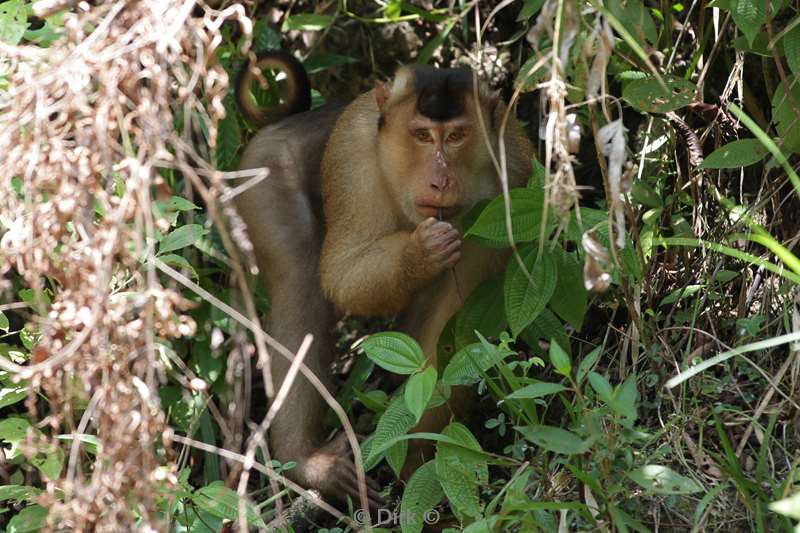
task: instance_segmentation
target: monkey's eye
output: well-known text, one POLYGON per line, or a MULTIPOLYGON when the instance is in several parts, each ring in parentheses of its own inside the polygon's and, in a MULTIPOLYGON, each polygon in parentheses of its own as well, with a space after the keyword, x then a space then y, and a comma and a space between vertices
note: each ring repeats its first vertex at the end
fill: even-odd
POLYGON ((446 143, 454 143, 462 141, 466 136, 466 129, 462 127, 459 127, 454 129, 451 133, 449 133, 446 139, 446 143))
POLYGON ((413 135, 417 141, 425 143, 429 143, 433 141, 433 139, 429 130, 422 128, 418 128, 413 131, 413 135))

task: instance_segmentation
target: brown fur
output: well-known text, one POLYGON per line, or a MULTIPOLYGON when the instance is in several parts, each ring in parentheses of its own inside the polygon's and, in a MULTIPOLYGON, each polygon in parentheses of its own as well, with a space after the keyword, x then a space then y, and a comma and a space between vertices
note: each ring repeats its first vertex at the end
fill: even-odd
MULTIPOLYGON (((296 350, 306 332, 314 334, 315 342, 305 362, 329 386, 332 343, 330 332, 336 309, 366 316, 402 313, 401 327, 418 341, 434 365, 438 338, 448 319, 459 309, 465 296, 486 277, 504 267, 505 254, 479 249, 470 243, 462 243, 460 234, 448 221, 435 219, 436 214, 451 217, 464 212, 479 200, 496 196, 501 188, 479 128, 473 94, 464 94, 463 115, 444 122, 430 119, 416 112, 415 71, 401 68, 390 86, 380 85, 355 100, 338 116, 334 111, 314 111, 292 116, 259 132, 246 149, 241 168, 270 167, 270 178, 236 198, 239 211, 250 229, 261 275, 270 293, 272 310, 266 327, 290 350, 296 350), (427 129, 437 138, 455 132, 457 127, 466 128, 467 136, 446 144, 419 141, 414 132, 427 129)), ((276 460, 299 462, 291 477, 330 496, 355 495, 355 472, 339 440, 327 445, 322 442, 323 416, 327 408, 308 382, 300 376, 271 429, 271 449, 276 460)), ((511 187, 523 185, 531 172, 532 145, 512 117, 506 135, 511 187)), ((480 88, 480 111, 493 139, 506 107, 480 88)), ((453 416, 449 406, 426 413, 416 430, 437 431, 453 416)), ((286 374, 288 363, 277 356, 273 358, 273 376, 278 384, 286 374)), ((409 464, 418 464, 421 454, 411 451, 409 464)), ((427 69, 425 77, 435 82, 439 73, 427 69)))

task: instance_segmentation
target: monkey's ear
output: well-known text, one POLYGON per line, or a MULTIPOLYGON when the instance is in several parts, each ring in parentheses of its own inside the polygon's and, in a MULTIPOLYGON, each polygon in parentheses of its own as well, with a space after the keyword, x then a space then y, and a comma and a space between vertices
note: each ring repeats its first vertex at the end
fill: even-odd
POLYGON ((374 89, 376 102, 379 110, 383 111, 386 104, 390 96, 390 91, 388 87, 383 82, 379 81, 375 81, 375 85, 374 89))

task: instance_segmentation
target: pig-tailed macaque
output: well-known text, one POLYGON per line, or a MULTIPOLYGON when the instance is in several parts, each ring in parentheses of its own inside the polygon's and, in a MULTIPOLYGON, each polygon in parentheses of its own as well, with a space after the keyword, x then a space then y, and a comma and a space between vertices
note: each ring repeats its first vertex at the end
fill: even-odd
MULTIPOLYGON (((415 66, 400 68, 391 82, 379 83, 344 108, 326 107, 294 114, 259 131, 244 151, 240 168, 269 167, 270 177, 238 196, 235 202, 252 238, 260 274, 272 301, 267 330, 290 350, 297 350, 307 332, 315 337, 305 363, 330 388, 334 320, 342 311, 364 316, 400 314, 401 329, 415 338, 434 365, 438 338, 446 323, 476 284, 503 267, 507 255, 463 242, 458 227, 458 218, 479 200, 495 197, 500 191, 500 183, 481 129, 479 113, 496 151, 499 126, 507 107, 481 83, 475 92, 471 71, 415 66)), ((273 457, 281 462, 296 461, 298 466, 286 473, 299 483, 336 499, 358 495, 354 465, 343 435, 324 443, 325 402, 306 379, 299 375, 269 432, 273 457)), ((512 115, 504 132, 510 186, 523 186, 531 173, 532 145, 512 115)), ((308 98, 297 90, 309 91, 305 75, 289 55, 269 53, 259 61, 284 71, 295 94, 286 94, 285 110, 308 98)), ((454 413, 447 404, 426 413, 416 431, 439 431, 454 413)), ((238 99, 245 114, 257 120, 247 90, 253 78, 247 72, 239 78, 238 99)), ((278 355, 272 357, 272 376, 279 384, 290 364, 278 355)), ((408 464, 418 464, 420 453, 412 448, 408 464)), ((370 498, 377 502, 380 496, 370 487, 370 498)))

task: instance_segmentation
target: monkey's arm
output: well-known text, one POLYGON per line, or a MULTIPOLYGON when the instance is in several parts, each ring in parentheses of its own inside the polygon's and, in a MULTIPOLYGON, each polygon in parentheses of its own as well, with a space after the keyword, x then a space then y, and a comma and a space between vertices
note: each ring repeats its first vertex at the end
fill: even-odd
POLYGON ((321 282, 325 294, 338 308, 365 316, 394 314, 404 309, 418 291, 430 283, 444 270, 454 265, 460 257, 461 242, 457 230, 448 223, 431 218, 420 223, 414 232, 394 232, 379 238, 360 240, 350 227, 335 223, 329 227, 323 246, 321 261, 321 282))

